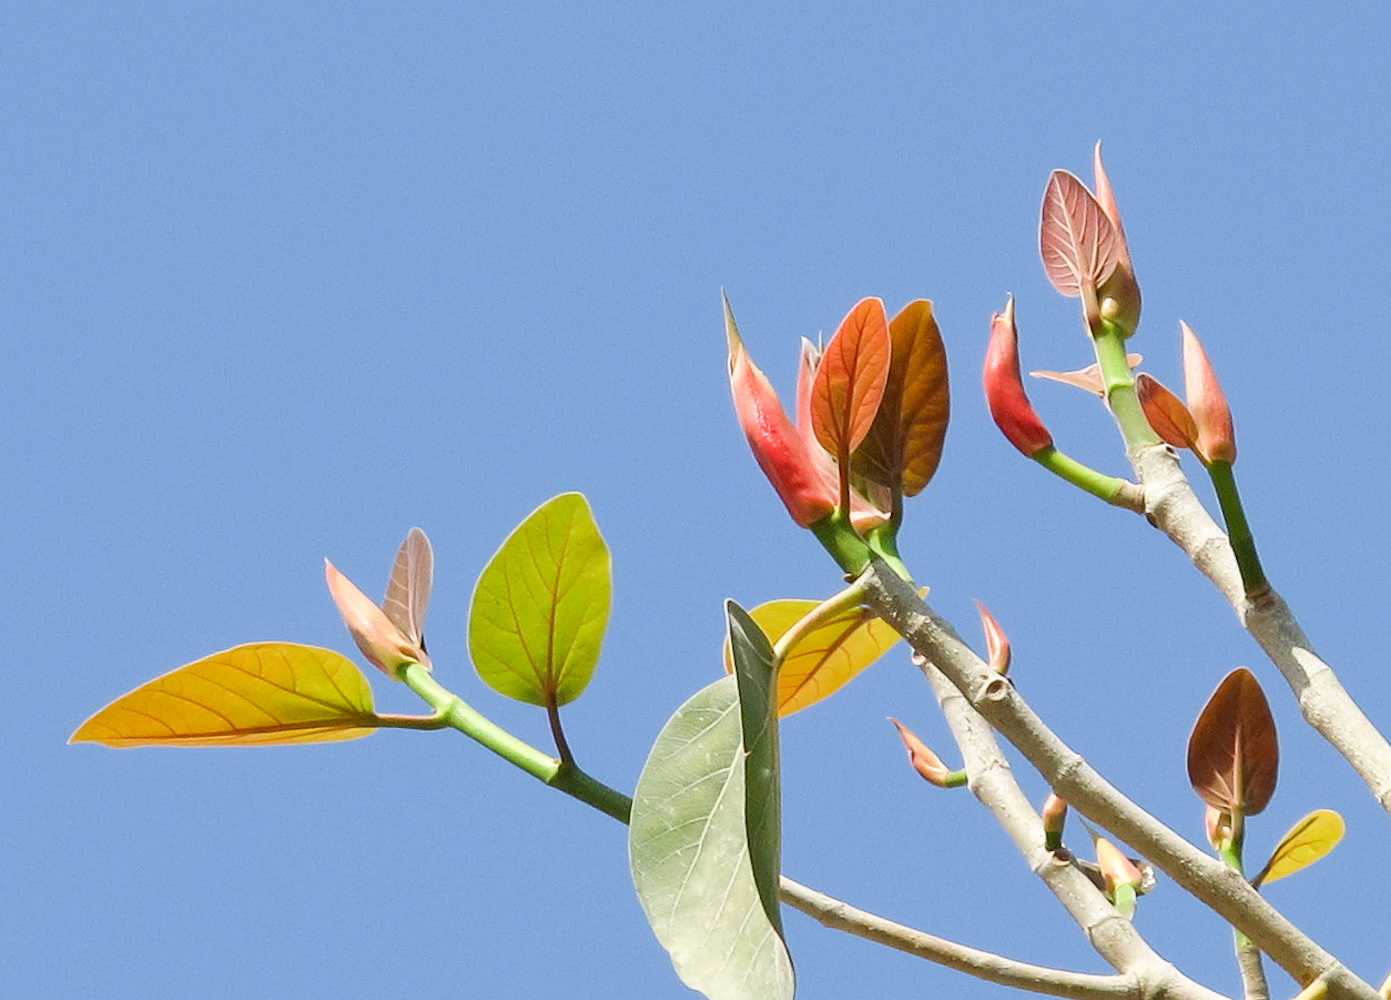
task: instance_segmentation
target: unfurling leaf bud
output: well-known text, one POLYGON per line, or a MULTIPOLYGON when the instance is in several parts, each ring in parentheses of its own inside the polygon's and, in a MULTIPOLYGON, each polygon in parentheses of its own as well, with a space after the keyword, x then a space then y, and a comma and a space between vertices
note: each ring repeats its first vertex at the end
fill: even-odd
POLYGON ((1096 185, 1096 199, 1115 231, 1119 246, 1118 260, 1115 270, 1099 287, 1097 293, 1102 318, 1118 329, 1122 337, 1130 337, 1137 329, 1141 306, 1140 290, 1134 272, 1116 200, 1102 161, 1100 141, 1094 149, 1094 169, 1096 185))
POLYGON ((992 417, 1011 444, 1028 457, 1033 457, 1053 444, 1051 435, 1028 401, 1021 379, 1014 311, 1014 301, 1011 296, 1004 313, 994 313, 983 373, 983 384, 992 417))
POLYGON ((1236 460, 1236 448, 1231 413, 1215 372, 1198 338, 1186 323, 1181 322, 1183 345, 1183 362, 1187 405, 1196 425, 1197 435, 1195 450, 1206 466, 1219 460, 1231 464, 1236 460))
POLYGON ((1068 807, 1066 802, 1055 793, 1050 792, 1043 805, 1042 811, 1045 839, 1045 848, 1050 851, 1056 852, 1062 849, 1062 838, 1068 807))
POLYGON ((836 506, 835 491, 827 482, 808 449, 807 444, 788 418, 767 378, 751 360, 740 337, 727 298, 724 309, 729 349, 729 376, 737 416, 757 461, 797 524, 805 528, 830 514, 836 506))
MULTIPOLYGON (((1074 386, 1104 399, 1106 395, 1098 363, 1094 363, 1081 369, 1065 372, 1042 370, 1030 372, 1031 376, 1074 386)), ((1143 361, 1143 355, 1128 353, 1126 357, 1128 367, 1133 370, 1143 361)))
POLYGON ((974 601, 980 615, 987 646, 989 667, 1002 676, 1007 674, 1011 662, 1012 652, 1008 638, 994 617, 981 601, 974 601))
POLYGON ((400 669, 409 663, 423 663, 428 666, 429 661, 420 645, 408 638, 383 610, 329 562, 325 560, 326 581, 332 596, 354 641, 366 658, 392 678, 399 680, 400 669))
POLYGON ((1095 844, 1097 863, 1105 883, 1105 891, 1122 915, 1128 918, 1132 917, 1135 909, 1135 897, 1140 893, 1145 882, 1145 876, 1139 867, 1106 838, 1097 837, 1095 844))
POLYGON ((1192 415, 1182 401, 1162 383, 1145 373, 1136 375, 1137 394, 1146 418, 1153 429, 1165 442, 1178 449, 1194 449, 1198 435, 1197 428, 1192 415))
POLYGON ((950 771, 936 754, 911 731, 897 720, 890 717, 889 720, 896 728, 909 754, 912 766, 929 783, 944 788, 958 787, 966 782, 965 771, 950 771))

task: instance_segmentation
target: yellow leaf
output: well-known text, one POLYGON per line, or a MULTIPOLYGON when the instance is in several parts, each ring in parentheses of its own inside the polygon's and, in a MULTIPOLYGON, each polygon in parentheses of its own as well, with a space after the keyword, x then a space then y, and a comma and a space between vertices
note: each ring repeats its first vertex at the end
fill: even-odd
POLYGON ((374 713, 371 690, 365 677, 348 659, 331 650, 289 643, 261 643, 238 646, 176 669, 122 696, 92 716, 72 736, 69 742, 95 742, 114 747, 265 745, 349 740, 368 735, 382 723, 374 713))
POLYGON ((1278 844, 1266 866, 1253 881, 1253 885, 1268 884, 1307 867, 1328 854, 1341 840, 1345 831, 1345 821, 1336 811, 1320 808, 1298 821, 1278 844))
MULTIPOLYGON (((786 656, 779 671, 777 700, 779 717, 785 717, 830 696, 876 660, 899 640, 899 636, 888 624, 867 609, 854 607, 829 619, 807 634, 786 656)), ((753 609, 749 614, 774 644, 788 631, 821 602, 789 599, 768 602, 753 609)), ((724 652, 726 671, 733 669, 727 641, 724 652)))

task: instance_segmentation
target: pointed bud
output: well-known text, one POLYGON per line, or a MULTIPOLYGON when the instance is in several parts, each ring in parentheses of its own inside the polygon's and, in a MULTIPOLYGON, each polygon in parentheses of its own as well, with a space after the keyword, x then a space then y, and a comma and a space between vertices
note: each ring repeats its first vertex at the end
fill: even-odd
POLYGON ((410 663, 429 663, 423 649, 406 637, 384 611, 329 562, 325 560, 326 580, 332 596, 354 641, 366 658, 393 679, 398 679, 401 668, 410 663))
POLYGON ((828 486, 804 440, 788 418, 766 376, 753 364, 741 340, 727 298, 724 304, 729 350, 729 375, 737 416, 759 465, 799 526, 806 527, 831 513, 836 505, 835 491, 828 486))
POLYGON ((1094 167, 1097 200, 1115 230, 1119 244, 1119 258, 1116 268, 1099 287, 1097 292, 1102 318, 1119 328, 1123 337, 1130 337, 1137 329, 1141 306, 1140 290, 1134 272, 1116 200, 1102 161, 1100 141, 1094 149, 1094 167))
POLYGON ((950 771, 936 754, 911 731, 897 720, 890 718, 889 720, 896 728, 909 754, 911 763, 915 770, 928 782, 942 788, 955 787, 965 782, 964 773, 950 771))
MULTIPOLYGON (((1105 391, 1098 362, 1080 369, 1068 372, 1044 370, 1030 372, 1032 377, 1068 384, 1087 391, 1104 399, 1105 391)), ((1133 370, 1144 360, 1142 355, 1131 353, 1126 355, 1128 366, 1133 370)))
POLYGON ((1021 380, 1014 312, 1014 301, 1011 297, 1003 314, 993 314, 991 334, 984 365, 983 384, 991 415, 1010 443, 1028 457, 1032 457, 1053 444, 1051 435, 1028 401, 1021 380))
POLYGON ((1183 362, 1187 403, 1197 429, 1196 452, 1206 465, 1219 460, 1232 464, 1236 459, 1236 448, 1231 413, 1219 382, 1203 347, 1190 327, 1181 321, 1183 344, 1183 362))
POLYGON ((1055 793, 1050 792, 1042 807, 1042 815, 1045 837, 1045 848, 1050 851, 1056 852, 1062 849, 1062 838, 1068 807, 1066 802, 1055 793))
POLYGON ((1145 415, 1152 428, 1165 442, 1179 449, 1194 449, 1198 434, 1197 428, 1192 415, 1182 401, 1162 383, 1145 373, 1136 376, 1136 388, 1138 397, 1145 415))
POLYGON ((1098 837, 1095 844, 1097 864, 1104 881, 1104 891, 1122 914, 1128 918, 1133 916, 1136 896, 1142 893, 1146 879, 1141 869, 1108 840, 1098 837))
POLYGON ((1005 633, 994 617, 981 601, 974 601, 981 619, 983 631, 986 639, 989 667, 1001 676, 1007 674, 1011 661, 1012 653, 1010 643, 1005 633))

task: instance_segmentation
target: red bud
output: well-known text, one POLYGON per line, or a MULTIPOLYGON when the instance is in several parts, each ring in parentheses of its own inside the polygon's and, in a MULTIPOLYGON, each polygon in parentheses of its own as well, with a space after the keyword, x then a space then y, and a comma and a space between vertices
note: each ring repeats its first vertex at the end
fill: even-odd
POLYGON ((1181 322, 1183 342, 1183 362, 1187 403, 1196 426, 1197 434, 1195 449, 1205 465, 1216 461, 1235 462, 1236 450, 1233 425, 1230 410, 1213 368, 1199 340, 1187 324, 1181 322))
POLYGON ((1011 297, 1004 313, 993 314, 990 340, 984 364, 983 383, 991 415, 1010 443, 1027 456, 1032 457, 1053 443, 1051 435, 1028 401, 1021 380, 1014 312, 1014 301, 1011 297))
POLYGON ((828 485, 803 439, 787 416, 767 378, 748 356, 726 298, 725 317, 729 348, 729 375, 737 416, 757 461, 797 524, 806 527, 831 513, 836 505, 835 490, 828 485))

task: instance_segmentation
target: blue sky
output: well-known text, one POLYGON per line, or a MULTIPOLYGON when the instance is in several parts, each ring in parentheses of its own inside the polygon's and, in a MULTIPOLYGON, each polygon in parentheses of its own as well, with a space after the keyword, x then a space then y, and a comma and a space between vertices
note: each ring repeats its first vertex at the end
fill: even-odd
MULTIPOLYGON (((623 829, 526 778, 454 733, 382 733, 354 744, 255 751, 117 751, 63 744, 90 711, 156 674, 241 641, 286 639, 352 649, 321 580, 325 555, 375 594, 409 526, 434 539, 438 575, 429 635, 439 677, 499 722, 543 744, 545 718, 484 691, 466 661, 465 608, 477 572, 515 523, 552 494, 586 492, 615 557, 615 610, 595 684, 566 714, 575 754, 596 776, 630 790, 653 738, 677 704, 719 674, 720 602, 829 595, 838 571, 789 521, 748 455, 728 404, 718 292, 727 288, 751 351, 787 392, 800 336, 830 330, 861 296, 934 299, 951 361, 955 414, 938 480, 909 508, 904 553, 938 608, 975 639, 974 597, 988 602, 1014 640, 1017 684, 1060 733, 1145 805, 1191 838, 1201 837, 1201 810, 1183 774, 1188 727, 1222 675, 1249 663, 1270 694, 1285 751, 1280 791, 1249 834, 1253 858, 1311 808, 1337 807, 1351 828, 1336 854, 1268 895, 1359 973, 1379 981, 1391 961, 1363 906, 1391 845, 1386 815, 1300 720, 1289 692, 1204 579, 1143 522, 1070 490, 1018 456, 991 426, 978 387, 990 312, 1015 293, 1026 368, 1078 368, 1089 351, 1073 305, 1051 292, 1037 257, 1037 209, 1050 169, 1088 170, 1092 143, 1103 138, 1145 298, 1137 349, 1157 376, 1177 385, 1180 317, 1205 341, 1236 412, 1242 490, 1269 574, 1374 720, 1391 720, 1384 664, 1387 373, 1388 193, 1391 15, 1380 5, 1048 4, 478 4, 15 5, 0 31, 0 432, 6 457, 0 595, 10 635, 0 750, 0 968, 12 996, 105 998, 687 996, 647 928, 628 879, 623 829)), ((784 728, 786 871, 804 882, 926 930, 1031 961, 1101 972, 1103 966, 968 793, 930 790, 907 768, 885 715, 897 715, 950 757, 927 691, 901 652, 784 728)), ((1001 992, 788 916, 803 998, 1001 992)), ((1162 883, 1137 918, 1159 951, 1217 989, 1237 989, 1226 928, 1162 883)), ((1062 386, 1030 387, 1062 448, 1111 472, 1125 469, 1117 436, 1096 403, 1062 386)), ((379 682, 382 708, 413 711, 410 693, 379 682)))

